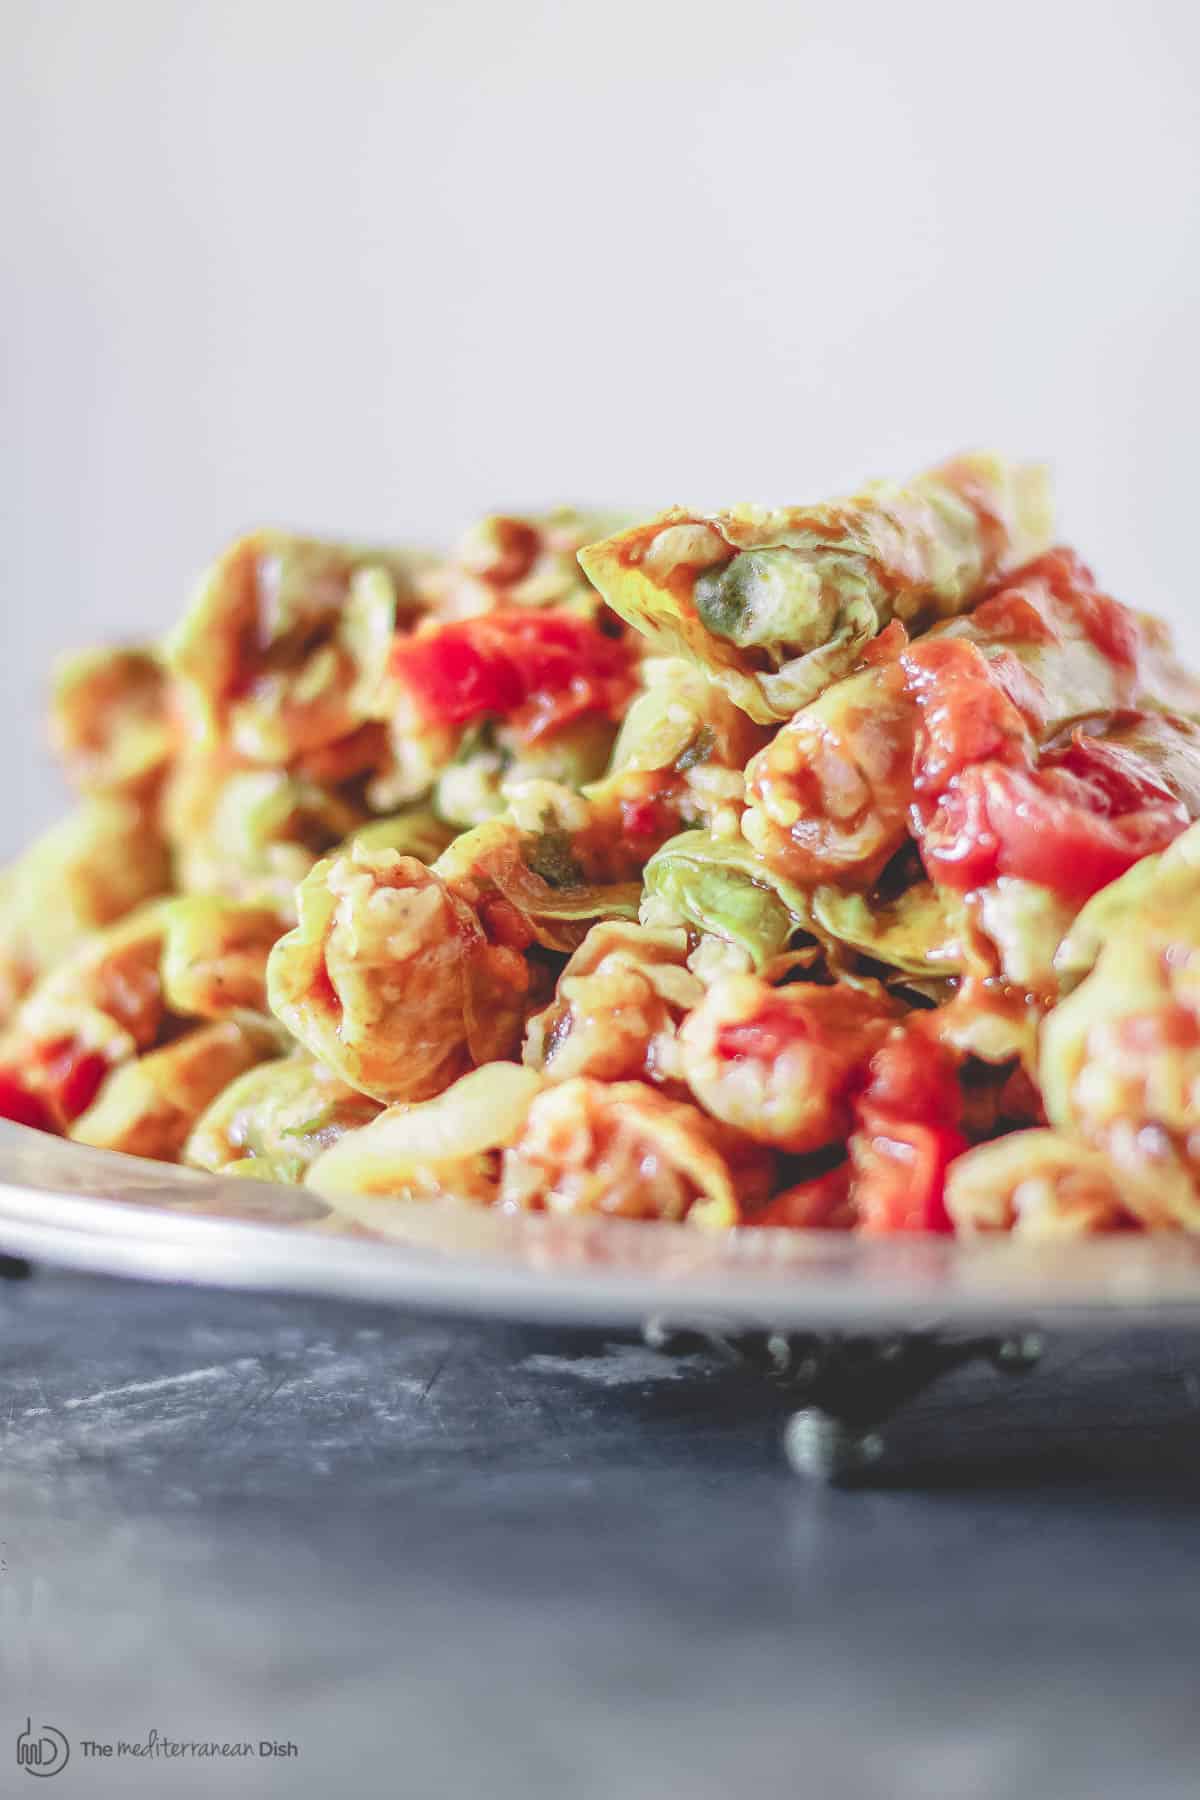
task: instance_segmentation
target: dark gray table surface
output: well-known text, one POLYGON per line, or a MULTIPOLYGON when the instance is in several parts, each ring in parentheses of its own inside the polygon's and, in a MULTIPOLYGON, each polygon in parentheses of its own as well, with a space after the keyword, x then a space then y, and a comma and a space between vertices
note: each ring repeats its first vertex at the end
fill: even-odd
POLYGON ((995 1797, 1194 1796, 1200 1789, 1197 1699, 1200 1338, 1172 1332, 1062 1340, 1018 1382, 968 1368, 924 1396, 893 1427, 879 1485, 836 1493, 797 1480, 776 1454, 780 1401, 767 1388, 701 1360, 671 1361, 626 1338, 484 1326, 332 1303, 122 1283, 45 1271, 0 1287, 0 1620, 6 1717, 0 1719, 0 1793, 41 1792, 16 1765, 16 1739, 27 1718, 58 1727, 72 1748, 51 1795, 600 1796, 995 1797), (145 1742, 152 1731, 175 1742, 290 1740, 294 1759, 85 1756, 82 1742, 145 1742))

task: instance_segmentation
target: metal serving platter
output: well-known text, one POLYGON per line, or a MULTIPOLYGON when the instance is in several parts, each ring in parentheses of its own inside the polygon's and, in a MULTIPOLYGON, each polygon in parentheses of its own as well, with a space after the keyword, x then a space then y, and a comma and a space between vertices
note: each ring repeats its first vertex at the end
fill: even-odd
POLYGON ((1036 1246, 1005 1238, 966 1242, 938 1238, 865 1241, 844 1234, 750 1229, 715 1236, 683 1225, 498 1213, 456 1202, 355 1201, 353 1217, 303 1189, 211 1175, 78 1146, 0 1121, 0 1253, 115 1275, 337 1297, 580 1327, 638 1325, 655 1316, 688 1321, 703 1319, 775 1332, 920 1332, 1175 1321, 1200 1323, 1200 1239, 1133 1235, 1036 1246))

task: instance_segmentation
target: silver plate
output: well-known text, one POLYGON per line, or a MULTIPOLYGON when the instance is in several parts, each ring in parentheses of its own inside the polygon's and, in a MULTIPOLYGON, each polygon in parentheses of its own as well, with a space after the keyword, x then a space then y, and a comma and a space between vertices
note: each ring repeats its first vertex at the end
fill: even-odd
POLYGON ((844 1234, 748 1229, 713 1236, 687 1226, 497 1213, 458 1203, 357 1202, 354 1219, 303 1189, 204 1174, 83 1147, 0 1121, 0 1252, 99 1272, 233 1287, 323 1294, 366 1301, 576 1325, 628 1326, 655 1314, 689 1320, 705 1316, 777 1328, 924 1329, 944 1325, 1080 1324, 1182 1320, 1200 1324, 1200 1239, 1131 1235, 1033 1247, 1005 1237, 968 1243, 936 1237, 866 1241, 844 1234))

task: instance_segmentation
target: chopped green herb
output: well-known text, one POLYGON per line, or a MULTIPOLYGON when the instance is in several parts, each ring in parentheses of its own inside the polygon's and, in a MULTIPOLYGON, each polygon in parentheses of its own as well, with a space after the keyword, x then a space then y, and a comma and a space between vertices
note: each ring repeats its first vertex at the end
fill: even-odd
POLYGON ((501 749, 496 740, 497 721, 492 718, 485 718, 466 727, 453 760, 453 764, 464 764, 480 753, 497 753, 501 758, 502 767, 508 767, 513 760, 511 751, 501 749))
POLYGON ((552 888, 559 889, 583 885, 584 874, 575 856, 570 834, 562 828, 544 821, 542 830, 526 847, 524 857, 526 866, 552 888))
POLYGON ((331 1104, 299 1124, 281 1129, 280 1136, 286 1138, 304 1138, 315 1135, 335 1122, 337 1117, 337 1107, 331 1104))
POLYGON ((715 747, 715 733, 711 727, 704 725, 676 760, 675 767, 678 772, 682 773, 708 761, 715 747))

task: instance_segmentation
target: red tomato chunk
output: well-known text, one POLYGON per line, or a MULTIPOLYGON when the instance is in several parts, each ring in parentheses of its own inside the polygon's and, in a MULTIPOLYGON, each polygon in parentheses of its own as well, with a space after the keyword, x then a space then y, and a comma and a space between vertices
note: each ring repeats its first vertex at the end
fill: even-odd
MULTIPOLYGON (((1130 755, 1124 772, 1111 763, 1084 774, 1094 751, 1096 763, 1105 747, 1080 745, 1060 758, 1050 756, 1035 773, 988 763, 963 771, 944 794, 924 833, 921 855, 933 880, 965 892, 1007 875, 1043 885, 1081 902, 1116 879, 1142 857, 1165 849, 1190 823, 1188 809, 1130 755)), ((1109 748, 1105 754, 1113 759, 1126 754, 1109 748)))
POLYGON ((866 1235, 918 1232, 946 1233, 953 1229, 943 1201, 947 1167, 968 1145, 960 1128, 962 1101, 954 1056, 919 1022, 893 1031, 871 1059, 866 1086, 855 1107, 857 1126, 850 1145, 855 1210, 859 1229, 866 1235))
POLYGON ((66 1124, 70 1124, 91 1105, 108 1071, 108 1064, 102 1055, 84 1050, 74 1039, 61 1039, 42 1046, 37 1053, 40 1072, 38 1086, 47 1099, 53 1112, 66 1124))
POLYGON ((54 1124, 47 1108, 39 1096, 27 1089, 12 1070, 0 1069, 0 1117, 13 1122, 46 1131, 54 1131, 54 1124))
POLYGON ((404 685, 420 715, 432 725, 461 726, 486 717, 503 717, 526 742, 549 734, 586 713, 600 713, 616 719, 621 716, 634 688, 631 653, 621 641, 607 636, 592 623, 567 612, 509 607, 424 631, 399 641, 392 652, 391 672, 404 685))

